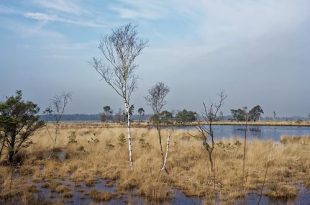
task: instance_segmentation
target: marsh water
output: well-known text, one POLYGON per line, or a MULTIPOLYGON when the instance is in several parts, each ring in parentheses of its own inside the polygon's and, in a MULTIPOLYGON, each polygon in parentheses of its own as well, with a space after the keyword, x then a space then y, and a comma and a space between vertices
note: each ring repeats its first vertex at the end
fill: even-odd
MULTIPOLYGON (((174 188, 171 189, 171 196, 163 201, 151 201, 140 195, 138 191, 134 189, 123 193, 117 193, 116 182, 98 178, 93 185, 90 186, 83 182, 78 183, 74 182, 67 178, 68 179, 59 179, 57 182, 68 187, 72 190, 72 195, 68 197, 62 198, 61 194, 46 188, 43 183, 34 183, 32 182, 38 191, 38 196, 40 197, 56 203, 61 199, 64 204, 81 205, 91 204, 94 202, 97 204, 107 204, 111 205, 122 204, 127 204, 146 205, 150 204, 157 205, 161 204, 170 205, 199 205, 206 204, 206 199, 200 197, 186 196, 180 189, 174 188), (93 190, 110 193, 112 194, 112 199, 107 201, 99 202, 92 199, 91 200, 90 193, 93 190)), ((265 205, 310 205, 310 191, 302 186, 298 184, 298 192, 296 198, 282 199, 273 199, 263 195, 260 195, 256 192, 248 192, 245 198, 239 199, 235 201, 234 205, 258 205, 256 204, 265 205)), ((59 150, 56 154, 60 161, 64 161, 66 154, 64 150, 59 150)), ((216 204, 222 204, 217 199, 216 204)), ((282 133, 278 131, 275 133, 282 133)), ((302 135, 306 134, 304 131, 302 135)), ((255 135, 251 136, 255 138, 255 135)), ((282 136, 278 134, 277 136, 282 136)))
MULTIPOLYGON (((156 205, 162 204, 169 205, 167 204, 178 205, 200 205, 205 204, 205 200, 200 197, 190 197, 186 196, 183 192, 177 189, 170 190, 172 194, 171 198, 165 200, 160 202, 150 201, 146 198, 141 196, 134 190, 128 192, 120 195, 115 195, 111 200, 103 202, 97 202, 92 200, 89 196, 89 192, 93 189, 100 191, 108 192, 112 194, 116 194, 116 188, 115 183, 113 186, 107 185, 107 181, 102 179, 98 179, 93 187, 89 187, 84 183, 76 184, 69 180, 59 180, 60 183, 70 187, 73 191, 72 197, 68 197, 63 200, 64 204, 81 205, 91 204, 92 202, 96 202, 96 204, 107 204, 111 205, 122 204, 127 204, 146 205, 151 204, 156 205)), ((244 199, 237 200, 233 205, 257 205, 259 200, 261 205, 310 205, 310 191, 302 187, 299 187, 299 192, 296 198, 290 199, 285 200, 281 199, 274 200, 265 196, 260 197, 257 193, 253 193, 249 192, 244 199)), ((42 198, 47 199, 53 202, 58 202, 61 196, 57 193, 43 187, 43 184, 36 184, 37 189, 39 190, 39 194, 42 198)), ((221 204, 218 200, 216 204, 221 204)))
MULTIPOLYGON (((291 136, 303 136, 307 135, 310 136, 310 127, 292 126, 248 126, 248 132, 247 136, 250 138, 262 139, 266 140, 270 139, 275 141, 279 141, 281 137, 282 136, 286 135, 291 136)), ((236 125, 214 125, 213 128, 214 133, 217 139, 228 138, 242 138, 244 135, 244 126, 236 125)), ((189 126, 185 127, 181 127, 178 129, 194 129, 196 128, 192 126, 189 126)))

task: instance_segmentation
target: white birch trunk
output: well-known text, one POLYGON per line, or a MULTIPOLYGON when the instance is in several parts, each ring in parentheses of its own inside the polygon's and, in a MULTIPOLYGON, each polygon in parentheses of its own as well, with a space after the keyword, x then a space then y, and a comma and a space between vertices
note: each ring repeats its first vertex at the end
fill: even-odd
POLYGON ((60 123, 59 125, 60 122, 57 121, 55 125, 55 136, 54 136, 52 149, 48 157, 48 159, 52 159, 51 158, 54 154, 54 150, 56 146, 57 139, 58 137, 60 123))
POLYGON ((164 159, 162 169, 161 167, 161 171, 162 171, 166 169, 166 165, 169 151, 170 140, 171 134, 169 134, 167 140, 167 145, 164 159))
POLYGON ((130 108, 128 103, 125 103, 125 105, 127 113, 127 127, 128 139, 128 143, 129 159, 129 165, 132 170, 133 165, 132 154, 132 149, 131 134, 131 122, 129 110, 130 108))

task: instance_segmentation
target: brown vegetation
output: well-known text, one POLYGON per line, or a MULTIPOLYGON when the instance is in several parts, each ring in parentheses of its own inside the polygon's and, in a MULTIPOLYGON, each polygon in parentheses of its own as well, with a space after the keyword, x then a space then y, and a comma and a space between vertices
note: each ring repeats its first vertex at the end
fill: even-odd
MULTIPOLYGON (((128 169, 128 154, 126 149, 122 149, 123 139, 119 137, 121 133, 126 133, 126 128, 91 128, 67 124, 61 128, 56 146, 55 157, 47 160, 51 143, 45 129, 41 129, 33 138, 33 145, 24 151, 25 158, 21 166, 12 171, 10 167, 0 165, 0 199, 7 199, 13 196, 31 196, 37 190, 32 184, 39 184, 61 194, 64 197, 70 197, 72 189, 64 184, 60 184, 58 180, 69 180, 75 182, 78 189, 80 183, 84 183, 92 187, 95 181, 101 178, 115 181, 117 192, 124 193, 130 190, 134 190, 139 194, 146 197, 150 200, 158 201, 167 200, 173 196, 172 189, 179 188, 187 195, 204 197, 208 201, 213 188, 213 179, 209 167, 208 157, 201 142, 200 136, 198 131, 177 130, 171 139, 170 156, 168 160, 169 174, 158 175, 161 163, 160 150, 156 131, 152 129, 138 128, 132 129, 135 164, 133 170, 128 169), (70 134, 75 131, 77 143, 68 143, 70 134)), ((246 190, 259 191, 265 181, 263 193, 274 198, 292 197, 296 195, 298 190, 297 183, 309 188, 310 180, 310 144, 308 139, 301 138, 297 144, 297 138, 290 139, 283 137, 280 144, 272 141, 250 140, 247 145, 246 181, 245 186, 246 190), (267 176, 265 180, 265 166, 267 159, 270 163, 267 176)), ((242 172, 243 144, 241 139, 228 139, 221 141, 216 141, 213 156, 216 162, 215 166, 216 176, 216 189, 222 202, 228 204, 240 196, 242 184, 242 172)), ((109 200, 110 194, 94 191, 89 194, 95 199, 109 200)))
POLYGON ((103 192, 95 190, 93 190, 90 192, 90 196, 93 200, 98 201, 108 201, 112 199, 112 194, 108 192, 103 192))
POLYGON ((281 136, 280 141, 283 144, 298 144, 309 145, 310 143, 310 136, 281 136))

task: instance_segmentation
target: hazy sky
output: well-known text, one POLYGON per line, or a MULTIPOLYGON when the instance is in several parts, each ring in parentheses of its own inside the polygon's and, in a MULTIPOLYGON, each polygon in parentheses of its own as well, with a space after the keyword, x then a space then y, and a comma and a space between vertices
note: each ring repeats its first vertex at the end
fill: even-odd
POLYGON ((166 82, 171 91, 167 99, 167 110, 179 110, 185 108, 200 112, 202 108, 202 102, 216 101, 216 93, 223 88, 228 96, 225 103, 224 114, 229 114, 229 109, 245 106, 251 107, 258 104, 262 106, 266 114, 271 116, 274 110, 281 116, 301 115, 306 116, 310 111, 310 0, 197 0, 193 1, 183 0, 55 0, 0 0, 0 99, 12 94, 18 89, 22 89, 26 98, 35 101, 42 108, 48 107, 50 97, 65 91, 72 91, 73 101, 68 109, 68 113, 100 113, 103 105, 109 105, 115 110, 122 106, 119 97, 105 83, 88 63, 93 56, 101 56, 97 47, 101 36, 110 32, 112 28, 129 23, 137 24, 140 36, 149 40, 149 45, 138 59, 139 67, 136 72, 140 77, 138 88, 133 97, 134 107, 147 107, 144 100, 147 90, 158 81, 166 82))

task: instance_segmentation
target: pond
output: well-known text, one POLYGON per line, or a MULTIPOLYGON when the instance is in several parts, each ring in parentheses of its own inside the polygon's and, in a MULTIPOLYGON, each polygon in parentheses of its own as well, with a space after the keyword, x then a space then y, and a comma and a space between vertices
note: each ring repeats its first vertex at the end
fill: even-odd
MULTIPOLYGON (((249 126, 248 129, 248 138, 265 139, 271 139, 275 141, 279 141, 281 137, 282 136, 286 135, 293 136, 302 136, 306 135, 310 136, 310 127, 287 126, 249 126)), ((217 139, 219 139, 236 137, 242 138, 244 135, 244 126, 236 125, 214 125, 213 127, 216 140, 217 139)), ((195 129, 195 127, 189 127, 181 127, 178 129, 195 129)))

